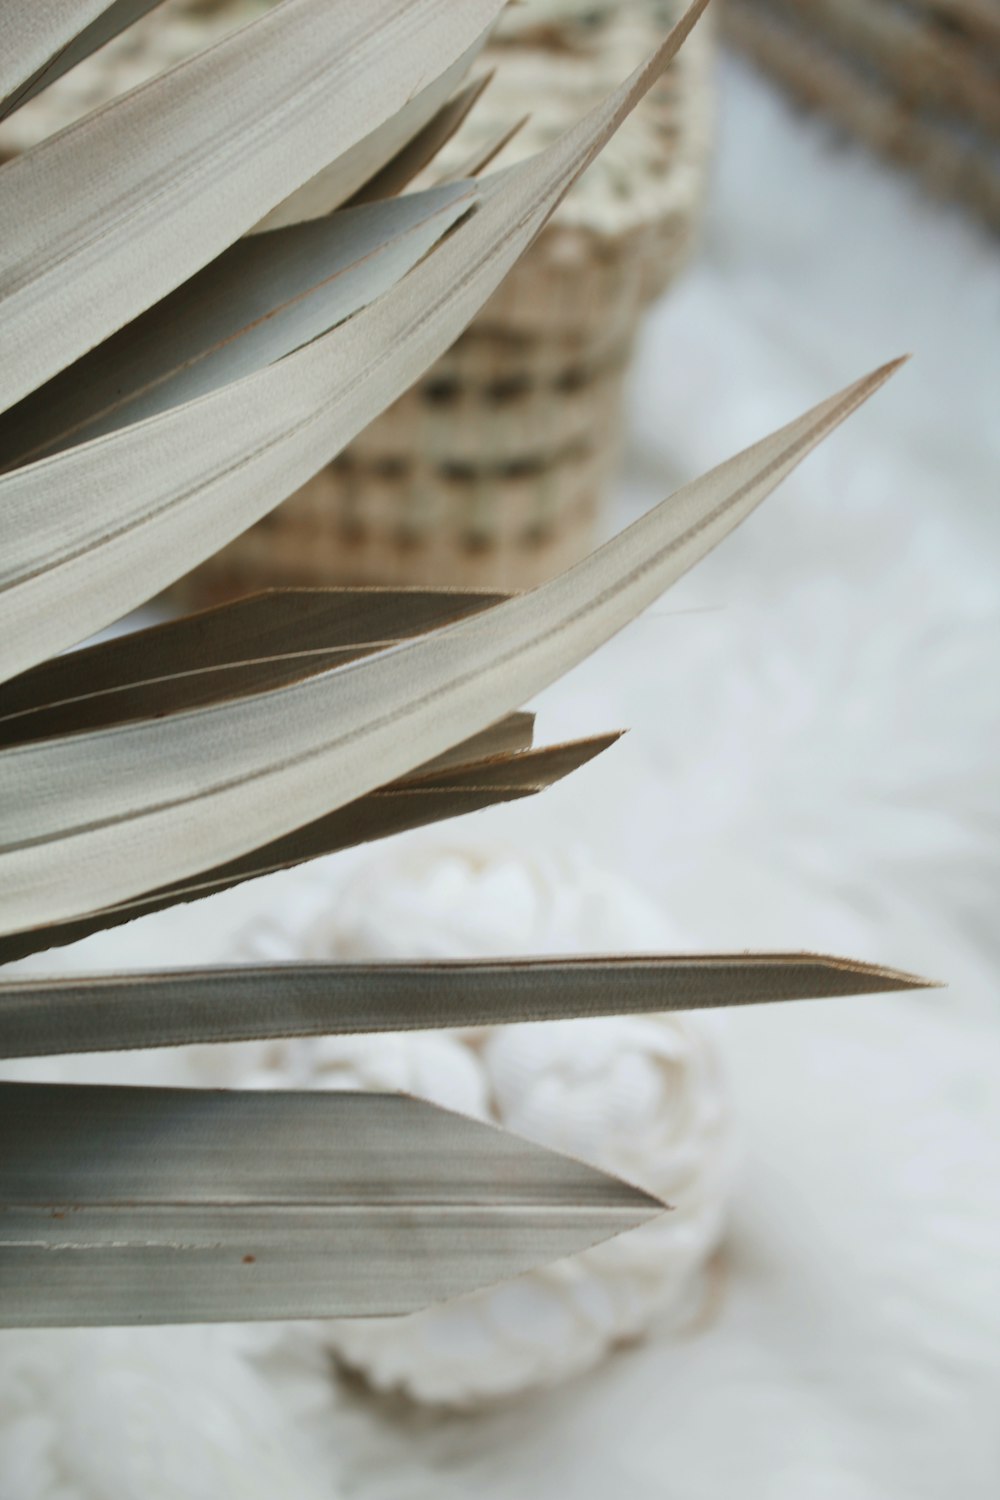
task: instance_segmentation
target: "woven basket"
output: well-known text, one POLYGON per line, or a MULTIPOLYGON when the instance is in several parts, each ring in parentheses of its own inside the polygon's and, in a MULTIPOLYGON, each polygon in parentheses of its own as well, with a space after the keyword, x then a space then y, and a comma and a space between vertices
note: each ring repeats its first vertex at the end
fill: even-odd
MULTIPOLYGON (((662 81, 583 179, 467 332, 423 379, 302 490, 174 587, 170 597, 183 605, 201 605, 268 586, 332 583, 413 583, 522 588, 549 576, 587 552, 617 455, 624 375, 644 304, 668 285, 692 248, 711 143, 711 30, 701 21, 662 81)), ((470 117, 427 174, 427 182, 460 168, 505 127, 529 115, 526 124, 493 165, 506 166, 551 142, 646 56, 684 7, 681 0, 530 0, 508 11, 481 64, 497 73, 470 117)), ((20 135, 0 134, 0 151, 21 148, 262 9, 267 0, 174 0, 12 119, 20 135)))
POLYGON ((726 34, 802 102, 825 112, 890 159, 915 169, 935 194, 964 202, 995 227, 1000 228, 1000 3, 996 0, 725 0, 726 34))

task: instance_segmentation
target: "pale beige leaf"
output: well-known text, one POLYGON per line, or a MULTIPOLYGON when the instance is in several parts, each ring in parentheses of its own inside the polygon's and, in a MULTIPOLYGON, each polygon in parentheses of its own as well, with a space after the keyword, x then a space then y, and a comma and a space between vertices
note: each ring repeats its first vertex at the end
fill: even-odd
POLYGON ((169 713, 290 682, 472 614, 501 601, 504 595, 456 590, 355 588, 275 590, 255 595, 55 657, 4 684, 0 692, 0 744, 11 744, 169 713))
POLYGON ((420 767, 412 774, 386 785, 385 792, 405 789, 416 792, 425 790, 496 789, 538 791, 562 779, 611 747, 622 737, 622 731, 614 731, 535 750, 528 754, 499 753, 473 763, 462 761, 450 767, 438 764, 420 767))
POLYGON ((6 1327, 184 1322, 386 1314, 410 1311, 576 1252, 655 1217, 663 1205, 640 1190, 590 1167, 494 1128, 410 1098, 375 1094, 186 1091, 0 1083, 0 1203, 0 1322, 6 1327))
MULTIPOLYGON (((352 0, 286 0, 253 22, 0 168, 0 322, 4 330, 4 359, 0 365, 0 410, 11 405, 178 286, 225 249, 297 187, 368 136, 473 46, 500 9, 500 0, 370 0, 360 9, 352 0)), ((354 187, 372 175, 370 160, 354 187)))
POLYGON ((0 677, 10 676, 91 633, 159 590, 252 523, 303 482, 405 389, 451 344, 543 225, 565 192, 668 64, 704 3, 700 0, 646 64, 548 152, 484 183, 482 204, 410 276, 354 319, 266 370, 176 410, 0 478, 0 499, 6 535, 0 566, 0 677))
MULTIPOLYGON (((348 200, 347 207, 380 201, 401 193, 434 158, 461 127, 493 77, 491 72, 476 79, 442 107, 432 118, 391 160, 348 200)), ((481 167, 475 172, 466 173, 466 177, 476 176, 481 167)))
POLYGON ((524 115, 492 136, 465 160, 457 170, 449 171, 438 178, 441 185, 460 181, 474 177, 483 172, 519 133, 529 121, 531 115, 524 115))
MULTIPOLYGON (((485 34, 463 55, 390 118, 268 213, 251 232, 282 227, 327 214, 356 197, 370 202, 369 185, 383 170, 395 177, 394 163, 398 163, 403 177, 411 146, 418 158, 425 130, 433 142, 440 123, 452 120, 455 101, 451 98, 482 48, 485 34)), ((461 94, 469 108, 480 88, 475 84, 461 94)))
POLYGON ((514 712, 497 721, 486 729, 435 757, 413 772, 413 776, 418 776, 427 771, 445 769, 466 764, 481 758, 513 754, 532 748, 536 715, 529 712, 514 712))
POLYGON ((877 371, 675 494, 580 565, 538 589, 433 634, 273 693, 195 711, 152 725, 136 724, 0 752, 0 783, 5 791, 0 872, 4 931, 70 919, 90 906, 117 904, 165 879, 176 880, 235 857, 410 770, 489 724, 548 685, 631 620, 747 517, 807 453, 888 379, 895 365, 877 371))
POLYGON ((35 928, 0 938, 0 965, 54 947, 70 944, 88 936, 178 904, 189 903, 241 883, 353 847, 503 803, 532 796, 589 761, 619 738, 617 733, 520 754, 526 740, 530 744, 532 716, 512 715, 411 776, 403 778, 240 858, 206 871, 195 879, 161 887, 125 902, 65 923, 35 928), (462 760, 463 754, 488 753, 489 763, 462 760))
POLYGON ((0 1058, 277 1038, 493 1025, 742 1006, 781 1001, 839 997, 925 988, 927 980, 878 966, 810 954, 601 957, 368 964, 291 964, 116 974, 0 983, 0 1058))
POLYGON ((467 183, 343 211, 310 222, 243 239, 157 305, 0 416, 0 470, 16 467, 171 409, 266 367, 353 315, 396 284, 473 205, 476 190, 467 183))
POLYGON ((0 120, 22 105, 159 4, 162 0, 7 0, 0 11, 0 120))

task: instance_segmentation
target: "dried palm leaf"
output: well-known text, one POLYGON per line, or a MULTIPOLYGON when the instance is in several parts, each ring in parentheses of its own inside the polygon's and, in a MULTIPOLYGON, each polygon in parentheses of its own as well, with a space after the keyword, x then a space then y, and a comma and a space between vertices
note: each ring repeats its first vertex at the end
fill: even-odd
POLYGON ((43 1056, 56 1051, 91 1052, 256 1039, 510 1024, 615 1014, 652 1013, 888 992, 926 987, 917 977, 882 967, 805 954, 548 959, 364 964, 305 964, 170 971, 0 983, 0 1057, 43 1056))
POLYGON ((480 95, 480 84, 472 84, 454 99, 453 94, 482 48, 485 33, 444 72, 357 145, 345 152, 263 218, 254 231, 274 229, 324 215, 348 203, 371 200, 374 185, 384 172, 386 189, 395 178, 401 186, 416 163, 438 144, 443 145, 460 124, 463 115, 480 95))
POLYGON ((578 1250, 652 1218, 663 1206, 639 1189, 487 1125, 399 1095, 262 1093, 83 1087, 0 1083, 0 1132, 6 1146, 0 1162, 0 1325, 120 1324, 402 1313, 578 1250))
POLYGON ((140 317, 0 417, 0 468, 18 467, 180 406, 266 368, 345 320, 395 285, 472 206, 476 193, 467 182, 373 204, 244 238, 140 317))
MULTIPOLYGON (((598 753, 613 736, 535 752, 521 704, 623 626, 739 523, 894 367, 883 368, 682 490, 571 573, 522 598, 395 592, 272 595, 54 659, 144 600, 264 515, 329 459, 448 347, 671 58, 705 5, 698 2, 648 62, 552 148, 505 173, 391 201, 367 201, 406 183, 475 97, 461 82, 502 0, 285 0, 262 18, 0 168, 0 323, 6 338, 0 377, 0 516, 0 961, 39 950, 341 847, 541 789, 598 753)), ((0 1322, 18 1323, 180 1320, 399 1311, 524 1269, 643 1220, 657 1205, 602 1173, 411 1101, 373 1097, 251 1096, 0 1084, 0 1322)), ((332 1030, 529 1018, 901 988, 921 981, 864 965, 783 956, 167 975, 7 985, 0 988, 0 1040, 9 1055, 332 1030)), ((0 95, 10 109, 150 6, 77 0, 22 0, 0 16, 0 95)))
MULTIPOLYGON (((353 206, 388 199, 403 191, 436 156, 461 127, 495 75, 489 72, 480 76, 449 100, 413 138, 377 173, 354 194, 345 206, 353 206)), ((488 163, 481 163, 463 176, 468 178, 479 174, 488 163)))
POLYGON ((553 681, 657 598, 753 510, 815 445, 882 384, 894 367, 888 365, 680 491, 574 569, 550 583, 423 637, 273 691, 172 715, 19 746, 0 752, 0 781, 10 792, 0 840, 0 932, 71 919, 91 909, 128 900, 160 881, 181 879, 255 848, 382 785, 481 730, 553 681))
POLYGON ((34 4, 7 5, 0 20, 0 120, 43 90, 159 4, 160 0, 55 0, 34 0, 34 4))
MULTIPOLYGON (((695 18, 690 12, 655 56, 607 101, 547 152, 481 183, 479 206, 411 275, 354 318, 264 370, 166 413, 0 477, 0 503, 7 518, 8 540, 0 570, 0 673, 9 677, 102 626, 160 589, 265 514, 327 461, 448 347, 496 286, 609 136, 661 74, 695 18)), ((74 272, 87 279, 87 268, 69 257, 64 278, 68 297, 76 297, 74 272)), ((159 270, 140 293, 145 305, 166 293, 159 270)), ((3 297, 0 271, 0 318, 21 326, 12 306, 18 295, 3 297)), ((4 174, 23 165, 19 160, 0 170, 0 213, 4 174)), ((132 94, 100 115, 108 116, 137 96, 132 94)), ((161 191, 173 197, 179 186, 171 181, 161 191)), ((407 9, 439 8, 412 0, 407 9)), ((12 365, 22 363, 15 338, 12 365)), ((285 13, 287 2, 264 19, 285 13)))
MULTIPOLYGON (((352 0, 287 0, 254 22, 0 168, 0 219, 6 227, 0 250, 0 310, 7 352, 0 373, 0 408, 9 406, 160 299, 222 252, 288 195, 390 121, 422 88, 475 45, 501 8, 501 0, 371 0, 360 10, 352 0)), ((385 163, 385 148, 358 160, 344 184, 345 198, 385 163)))
MULTIPOLYGON (((536 794, 601 753, 618 736, 610 735, 517 756, 503 749, 486 762, 469 764, 461 762, 462 747, 400 780, 245 856, 202 873, 197 879, 159 888, 119 905, 100 910, 70 922, 32 929, 0 938, 0 964, 69 943, 175 905, 195 901, 231 887, 341 850, 536 794), (437 767, 439 776, 425 773, 437 767)), ((501 743, 517 733, 519 716, 511 716, 465 745, 466 753, 501 743)))
MULTIPOLYGON (((374 589, 286 589, 252 596, 128 634, 54 658, 5 683, 0 701, 0 744, 11 744, 171 712, 289 682, 446 624, 501 601, 506 596, 462 590, 374 589)), ((522 749, 530 736, 506 747, 522 749)))

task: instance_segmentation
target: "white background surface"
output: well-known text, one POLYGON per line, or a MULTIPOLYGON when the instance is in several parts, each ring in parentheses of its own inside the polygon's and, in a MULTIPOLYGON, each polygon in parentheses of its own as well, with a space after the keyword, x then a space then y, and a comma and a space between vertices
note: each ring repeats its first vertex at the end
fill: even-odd
MULTIPOLYGON (((984 233, 781 104, 763 85, 732 65, 725 73, 721 150, 703 258, 650 320, 635 378, 628 474, 619 521, 882 360, 911 349, 916 360, 693 577, 540 703, 542 739, 629 725, 627 741, 544 799, 479 817, 475 831, 549 847, 581 843, 663 902, 683 948, 813 948, 875 959, 948 979, 950 988, 921 995, 756 1010, 731 1019, 726 1045, 747 1151, 717 1295, 700 1328, 680 1340, 655 1337, 576 1385, 481 1418, 438 1420, 347 1392, 334 1419, 316 1382, 306 1428, 337 1456, 319 1493, 420 1500, 625 1496, 637 1500, 993 1500, 1000 1490, 1000 1005, 997 992, 998 752, 1000 636, 1000 249, 984 233)), ((107 941, 115 961, 199 960, 269 896, 263 887, 107 941)), ((105 1400, 80 1435, 92 1462, 59 1496, 202 1495, 195 1472, 114 1475, 112 1411, 105 1400)), ((279 1494, 266 1463, 243 1448, 229 1493, 279 1494)), ((203 1334, 184 1329, 171 1345, 182 1369, 203 1334)), ((42 1493, 7 1468, 9 1500, 42 1493)), ((101 1345, 78 1343, 77 1383, 101 1345)), ((275 1474, 295 1467, 290 1452, 271 1455, 275 1474)))

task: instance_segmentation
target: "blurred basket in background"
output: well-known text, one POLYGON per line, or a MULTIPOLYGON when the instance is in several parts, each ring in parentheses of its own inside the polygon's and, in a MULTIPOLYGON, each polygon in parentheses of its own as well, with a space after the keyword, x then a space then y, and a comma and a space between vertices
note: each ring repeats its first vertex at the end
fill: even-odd
MULTIPOLYGON (((179 585, 187 604, 248 591, 264 582, 290 585, 337 581, 526 587, 554 573, 586 553, 617 456, 624 378, 641 310, 672 278, 691 249, 709 149, 707 35, 695 31, 671 74, 587 176, 465 335, 436 366, 311 483, 179 585)), ((483 60, 497 74, 466 124, 435 163, 435 173, 457 169, 504 128, 530 112, 530 120, 496 161, 499 167, 547 145, 650 51, 664 24, 649 1, 610 8, 588 18, 531 24, 539 4, 514 12, 483 60)))
MULTIPOLYGON (((590 170, 466 334, 431 371, 308 485, 176 586, 171 598, 185 605, 200 605, 268 586, 338 583, 421 583, 526 588, 586 553, 617 456, 625 371, 643 306, 666 287, 688 255, 695 234, 711 142, 711 29, 702 19, 665 78, 590 170)), ((525 124, 491 165, 505 166, 550 143, 645 58, 685 6, 681 0, 529 0, 508 10, 475 71, 497 70, 485 94, 419 184, 457 172, 519 120, 525 124)), ((262 8, 267 0, 173 0, 62 80, 10 122, 22 135, 0 134, 0 149, 18 149, 191 51, 208 30, 222 33, 262 8)))
POLYGON ((996 0, 725 0, 725 28, 728 38, 805 105, 822 110, 887 157, 916 170, 933 193, 964 202, 995 228, 1000 228, 1000 3, 996 0))

